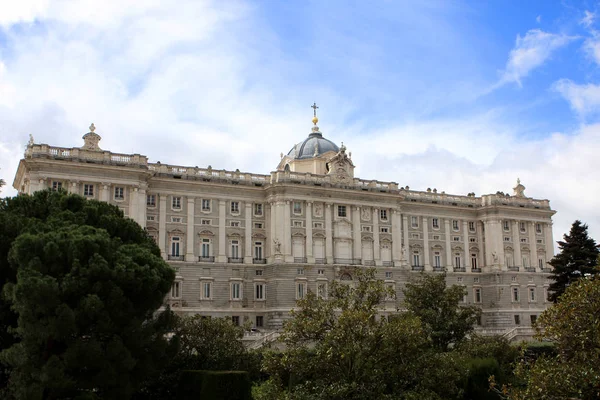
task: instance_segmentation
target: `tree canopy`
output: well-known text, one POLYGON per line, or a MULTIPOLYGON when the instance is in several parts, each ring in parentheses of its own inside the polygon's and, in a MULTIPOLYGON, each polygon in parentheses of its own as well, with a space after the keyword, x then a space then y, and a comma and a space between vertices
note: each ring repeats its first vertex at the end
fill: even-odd
POLYGON ((47 191, 0 200, 0 284, 3 288, 0 315, 3 332, 11 332, 2 337, 0 358, 8 369, 12 393, 17 399, 66 398, 128 398, 146 377, 156 372, 170 345, 165 336, 171 325, 170 313, 154 314, 160 306, 174 279, 174 272, 162 259, 158 248, 144 230, 135 222, 125 218, 117 207, 62 192, 47 191))
POLYGON ((559 298, 564 292, 567 287, 572 284, 578 279, 584 276, 598 273, 597 261, 598 263, 599 250, 598 246, 594 240, 588 236, 587 225, 577 219, 572 225, 570 233, 564 235, 564 241, 558 241, 560 252, 548 263, 554 267, 552 278, 555 281, 549 286, 550 300, 557 302, 559 298))
POLYGON ((462 341, 468 334, 472 333, 478 318, 481 314, 480 308, 473 305, 461 305, 460 303, 466 294, 466 288, 456 285, 447 288, 445 274, 427 275, 423 274, 414 282, 407 283, 403 291, 406 309, 420 319, 435 348, 442 352, 447 351, 450 345, 455 345, 462 341))

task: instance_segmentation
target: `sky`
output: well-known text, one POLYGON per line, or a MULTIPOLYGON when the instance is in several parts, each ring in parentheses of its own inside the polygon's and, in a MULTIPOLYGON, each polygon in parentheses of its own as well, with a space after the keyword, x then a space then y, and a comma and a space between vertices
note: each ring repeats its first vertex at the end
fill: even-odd
POLYGON ((529 197, 548 200, 557 213, 554 218, 554 239, 559 240, 577 218, 588 224, 590 235, 600 241, 599 185, 600 154, 600 3, 595 1, 545 0, 437 1, 361 0, 295 1, 180 0, 175 3, 161 0, 0 0, 0 176, 8 182, 1 195, 16 195, 11 185, 30 133, 37 143, 79 148, 91 122, 102 137, 100 147, 114 152, 145 154, 154 162, 269 174, 277 165, 281 156, 310 133, 313 101, 319 105, 319 125, 325 137, 351 150, 358 178, 392 181, 419 191, 433 188, 453 194, 510 192, 520 177, 529 197))

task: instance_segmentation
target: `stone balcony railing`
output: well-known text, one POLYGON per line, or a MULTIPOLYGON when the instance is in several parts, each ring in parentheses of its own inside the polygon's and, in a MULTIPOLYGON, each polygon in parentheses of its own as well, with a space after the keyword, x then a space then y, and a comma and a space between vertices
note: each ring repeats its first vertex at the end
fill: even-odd
POLYGON ((474 208, 496 205, 505 205, 509 206, 550 210, 549 200, 537 200, 530 198, 505 195, 501 193, 485 195, 478 197, 471 195, 466 196, 454 195, 449 195, 443 192, 439 193, 435 191, 412 191, 407 188, 399 188, 397 183, 353 178, 345 182, 340 182, 330 175, 322 175, 281 171, 275 171, 268 174, 256 174, 237 171, 218 170, 207 168, 191 167, 158 163, 149 163, 147 157, 139 154, 123 154, 100 150, 91 150, 80 148, 66 148, 50 146, 46 144, 32 144, 27 146, 25 153, 25 158, 46 158, 62 160, 68 160, 142 168, 146 168, 159 176, 168 176, 184 179, 192 179, 253 186, 260 186, 273 185, 282 183, 329 187, 340 187, 346 189, 398 194, 407 201, 474 208))

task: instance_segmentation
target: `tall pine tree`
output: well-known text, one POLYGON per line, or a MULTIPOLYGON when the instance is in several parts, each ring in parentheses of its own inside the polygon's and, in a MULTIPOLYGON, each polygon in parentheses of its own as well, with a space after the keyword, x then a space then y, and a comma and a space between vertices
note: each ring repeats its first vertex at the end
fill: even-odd
POLYGON ((577 219, 571 227, 570 233, 564 235, 564 241, 558 241, 560 252, 548 263, 554 267, 552 279, 555 281, 549 286, 550 296, 550 300, 556 303, 567 287, 583 276, 600 272, 597 265, 598 262, 599 248, 594 239, 590 238, 587 231, 588 226, 577 219))

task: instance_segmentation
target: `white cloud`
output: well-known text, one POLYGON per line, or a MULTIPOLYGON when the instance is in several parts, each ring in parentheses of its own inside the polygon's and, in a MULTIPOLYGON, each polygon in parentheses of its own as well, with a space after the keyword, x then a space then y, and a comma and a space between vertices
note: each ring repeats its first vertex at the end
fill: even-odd
POLYGON ((571 107, 580 117, 584 118, 589 115, 595 114, 600 112, 600 85, 592 84, 577 84, 567 79, 563 79, 558 81, 553 85, 553 89, 561 94, 569 103, 571 107))
POLYGON ((587 10, 585 10, 584 13, 584 17, 580 20, 580 24, 587 28, 588 27, 590 27, 593 23, 595 19, 595 13, 593 13, 587 10))
POLYGON ((575 37, 559 34, 548 33, 538 29, 533 29, 528 31, 524 37, 517 35, 515 46, 510 52, 508 60, 500 81, 497 86, 510 82, 514 82, 521 86, 521 80, 529 75, 531 71, 543 65, 552 55, 556 50, 564 46, 577 37, 575 37))
POLYGON ((542 17, 543 16, 539 15, 536 17, 536 21, 538 24, 541 23, 542 17))
MULTIPOLYGON (((67 147, 81 146, 81 136, 92 121, 103 138, 100 146, 115 152, 146 154, 153 161, 179 165, 195 165, 268 174, 278 163, 280 152, 286 152, 309 133, 312 114, 309 106, 315 99, 320 105, 321 128, 326 136, 339 144, 343 140, 353 154, 359 178, 394 181, 418 190, 429 187, 455 194, 509 192, 519 176, 527 187, 527 196, 550 199, 557 211, 555 233, 557 240, 576 217, 590 223, 590 232, 600 239, 600 220, 595 205, 600 192, 592 171, 600 169, 596 156, 600 151, 600 126, 586 127, 572 135, 559 134, 533 143, 519 138, 515 129, 494 112, 426 122, 388 123, 357 117, 353 100, 325 87, 285 80, 281 72, 295 69, 279 48, 278 39, 254 16, 252 8, 229 2, 180 1, 177 7, 156 2, 105 2, 105 9, 93 8, 92 3, 59 1, 35 7, 16 9, 1 16, 3 26, 37 20, 53 25, 44 33, 20 29, 18 34, 6 29, 11 58, 0 58, 0 174, 10 186, 30 132, 38 142, 67 147)), ((548 59, 553 52, 572 38, 532 30, 518 39, 504 73, 515 83, 548 59)), ((4 189, 3 195, 14 194, 14 190, 4 189)))

